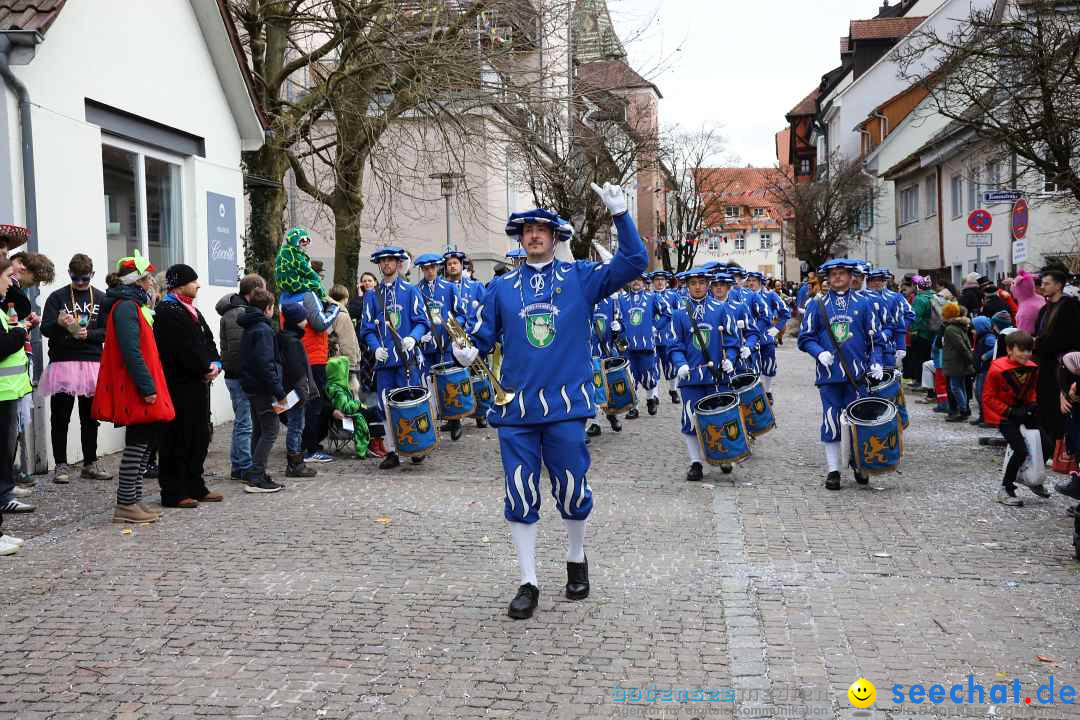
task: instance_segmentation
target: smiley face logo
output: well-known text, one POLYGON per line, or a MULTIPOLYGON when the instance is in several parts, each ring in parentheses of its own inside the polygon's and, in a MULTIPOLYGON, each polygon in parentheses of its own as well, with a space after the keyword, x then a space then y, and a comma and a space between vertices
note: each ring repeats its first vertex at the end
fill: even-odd
POLYGON ((862 709, 870 707, 874 702, 876 698, 876 690, 875 686, 864 678, 860 678, 851 685, 848 690, 848 696, 849 700, 854 707, 862 709))

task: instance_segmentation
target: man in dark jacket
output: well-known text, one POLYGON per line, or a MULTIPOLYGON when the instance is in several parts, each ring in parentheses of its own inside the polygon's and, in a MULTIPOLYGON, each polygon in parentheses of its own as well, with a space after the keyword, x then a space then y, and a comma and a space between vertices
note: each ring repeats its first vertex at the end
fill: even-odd
POLYGON ((1050 447, 1064 435, 1064 416, 1061 411, 1061 389, 1058 384, 1057 368, 1062 356, 1069 352, 1080 351, 1080 300, 1062 294, 1068 281, 1068 274, 1061 270, 1054 269, 1043 273, 1041 279, 1041 293, 1047 302, 1037 316, 1034 358, 1040 369, 1037 388, 1039 422, 1050 447))
POLYGON ((179 263, 166 271, 166 294, 156 307, 154 332, 168 387, 176 408, 176 418, 162 428, 159 455, 159 476, 162 504, 168 507, 195 508, 201 502, 220 502, 224 496, 208 489, 203 478, 204 465, 210 440, 209 423, 209 384, 221 373, 221 363, 212 333, 203 316, 193 304, 200 285, 195 269, 179 263))
POLYGON ((250 304, 239 317, 238 324, 243 330, 240 347, 244 361, 241 371, 240 383, 250 402, 250 412, 254 422, 251 465, 244 475, 246 493, 272 493, 282 490, 283 486, 273 481, 266 473, 267 463, 278 433, 278 419, 274 404, 281 405, 285 402, 284 374, 278 342, 271 320, 274 302, 273 297, 264 289, 258 288, 251 295, 250 304))
POLYGON ((250 403, 241 385, 240 379, 243 366, 243 356, 240 349, 243 330, 237 321, 249 305, 252 294, 257 288, 266 289, 265 280, 257 274, 249 274, 241 279, 238 292, 223 296, 214 308, 221 317, 218 336, 226 386, 229 392, 234 414, 234 421, 230 452, 231 478, 239 481, 251 466, 252 417, 250 411, 250 403))

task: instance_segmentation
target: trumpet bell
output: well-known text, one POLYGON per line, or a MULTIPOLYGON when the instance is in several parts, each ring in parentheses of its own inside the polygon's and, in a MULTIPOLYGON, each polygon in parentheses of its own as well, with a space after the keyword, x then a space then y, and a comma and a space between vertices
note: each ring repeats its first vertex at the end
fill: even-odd
POLYGON ((494 401, 495 405, 500 407, 508 405, 512 403, 516 396, 516 392, 507 391, 500 393, 496 392, 496 397, 494 401))

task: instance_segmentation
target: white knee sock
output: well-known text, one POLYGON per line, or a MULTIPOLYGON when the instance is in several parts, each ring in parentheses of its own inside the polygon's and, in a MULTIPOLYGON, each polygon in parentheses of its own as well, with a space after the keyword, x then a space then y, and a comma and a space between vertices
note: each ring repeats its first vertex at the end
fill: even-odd
POLYGON ((538 587, 536 573, 535 552, 537 532, 538 529, 536 523, 530 524, 510 522, 512 537, 517 552, 521 578, 521 584, 531 584, 538 587))
POLYGON ((841 469, 841 442, 824 443, 826 459, 829 472, 839 472, 841 469))
POLYGON ((653 399, 659 399, 660 388, 659 383, 650 391, 649 397, 653 399))
POLYGON ((586 520, 579 520, 563 519, 567 530, 567 539, 568 543, 567 556, 567 562, 582 563, 585 559, 584 544, 586 528, 586 520))
POLYGON ((696 435, 689 435, 683 434, 684 441, 685 441, 691 462, 703 463, 700 446, 696 435))
POLYGON ((762 383, 764 388, 767 393, 771 392, 771 388, 774 378, 767 376, 762 376, 762 383))

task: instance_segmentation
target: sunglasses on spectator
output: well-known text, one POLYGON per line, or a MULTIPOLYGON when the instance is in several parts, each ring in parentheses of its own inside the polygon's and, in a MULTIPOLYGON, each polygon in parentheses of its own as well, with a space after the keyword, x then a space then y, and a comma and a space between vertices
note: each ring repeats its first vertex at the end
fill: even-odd
POLYGON ((69 276, 72 282, 78 284, 89 283, 92 279, 95 273, 91 273, 87 275, 78 275, 70 273, 69 272, 69 276))

